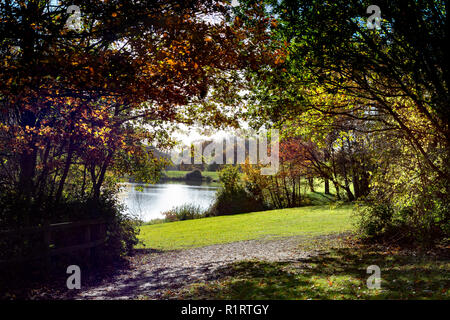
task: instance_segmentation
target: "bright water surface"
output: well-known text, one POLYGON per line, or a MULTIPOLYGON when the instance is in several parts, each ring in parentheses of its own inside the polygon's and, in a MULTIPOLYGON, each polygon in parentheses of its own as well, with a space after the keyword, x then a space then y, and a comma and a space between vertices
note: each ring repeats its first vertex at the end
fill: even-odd
POLYGON ((148 221, 159 218, 164 218, 162 212, 166 211, 176 206, 187 204, 193 204, 204 209, 208 208, 212 204, 216 190, 218 189, 218 184, 208 184, 204 183, 195 185, 184 182, 178 182, 174 183, 165 183, 150 185, 143 185, 143 191, 136 190, 136 186, 142 186, 135 183, 126 183, 122 184, 122 190, 120 197, 123 202, 126 206, 129 214, 136 215, 144 221, 148 221))

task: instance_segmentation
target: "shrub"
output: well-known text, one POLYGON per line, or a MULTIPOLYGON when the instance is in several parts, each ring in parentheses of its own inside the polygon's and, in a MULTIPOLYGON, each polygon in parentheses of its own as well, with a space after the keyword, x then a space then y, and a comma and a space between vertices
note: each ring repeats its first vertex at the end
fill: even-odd
POLYGON ((186 174, 186 179, 189 180, 196 180, 194 181, 202 180, 202 174, 200 170, 196 169, 186 174))
POLYGON ((449 237, 450 225, 448 215, 448 206, 437 206, 426 214, 416 211, 414 207, 410 206, 396 207, 389 203, 379 204, 367 202, 357 206, 356 212, 357 216, 357 226, 359 234, 362 239, 401 244, 419 244, 424 246, 428 246, 445 239, 449 237))
POLYGON ((240 176, 238 168, 233 166, 225 166, 219 173, 219 178, 224 192, 232 194, 233 193, 238 191, 243 188, 240 182, 240 176))
MULTIPOLYGON (((80 221, 94 219, 104 219, 107 224, 105 244, 94 251, 95 253, 89 261, 75 251, 72 256, 78 260, 80 264, 96 262, 103 264, 110 262, 129 253, 138 242, 137 234, 140 221, 133 217, 124 214, 124 208, 119 202, 116 188, 104 188, 99 200, 95 202, 89 197, 80 197, 76 199, 65 198, 57 205, 52 206, 45 203, 38 207, 32 203, 27 203, 19 196, 12 194, 4 194, 0 196, 0 203, 5 205, 0 207, 0 215, 1 229, 12 230, 25 227, 34 227, 41 226, 45 223, 55 223, 71 221, 80 221)), ((15 257, 26 256, 33 254, 38 255, 41 251, 43 256, 46 250, 40 234, 32 234, 25 237, 0 238, 0 259, 10 260, 15 257)), ((74 239, 82 238, 84 230, 74 228, 67 231, 64 235, 64 239, 59 239, 62 243, 69 242, 74 239)))
POLYGON ((215 162, 214 162, 210 164, 209 164, 206 169, 206 171, 213 172, 218 171, 220 167, 220 165, 215 162))
POLYGON ((383 204, 379 204, 375 205, 367 205, 357 206, 358 224, 357 226, 360 234, 364 237, 376 237, 386 232, 386 230, 392 223, 393 209, 389 205, 383 204))
POLYGON ((257 199, 247 192, 245 188, 242 186, 239 172, 237 167, 230 166, 226 166, 220 171, 219 175, 222 188, 217 191, 215 200, 209 211, 209 215, 213 216, 234 214, 265 210, 266 208, 261 199, 257 199))
POLYGON ((204 210, 199 206, 198 206, 191 204, 183 204, 185 205, 178 206, 171 209, 163 213, 167 222, 180 221, 186 220, 197 219, 202 218, 206 216, 205 210, 204 210))
POLYGON ((448 180, 438 175, 436 171, 421 166, 413 159, 409 159, 406 166, 403 162, 383 162, 384 170, 377 170, 372 178, 370 192, 358 210, 360 235, 364 238, 374 239, 378 241, 400 242, 404 244, 419 245, 427 247, 446 241, 450 235, 450 204, 448 180))
POLYGON ((100 254, 106 259, 110 260, 127 255, 132 252, 133 248, 138 242, 137 236, 139 232, 138 227, 141 223, 137 217, 124 214, 124 207, 120 204, 114 191, 108 191, 103 193, 101 200, 100 216, 105 218, 107 222, 107 237, 105 245, 105 250, 100 254))
POLYGON ((209 215, 214 216, 227 215, 260 211, 267 210, 263 203, 257 200, 247 193, 244 189, 240 189, 236 190, 232 193, 227 192, 222 189, 218 189, 215 200, 213 204, 209 210, 209 215))

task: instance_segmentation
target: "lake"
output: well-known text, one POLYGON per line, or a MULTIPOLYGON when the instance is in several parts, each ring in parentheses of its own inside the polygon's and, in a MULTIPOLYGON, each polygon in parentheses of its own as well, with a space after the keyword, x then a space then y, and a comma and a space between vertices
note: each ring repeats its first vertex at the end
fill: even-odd
POLYGON ((151 185, 144 185, 133 183, 125 183, 121 184, 121 192, 119 196, 121 200, 126 206, 129 214, 137 216, 144 221, 149 221, 154 219, 163 218, 162 212, 184 204, 193 204, 199 206, 203 209, 207 209, 212 204, 216 191, 220 186, 216 183, 201 183, 196 184, 184 182, 170 182, 151 185), (137 185, 143 187, 142 191, 136 190, 137 185))

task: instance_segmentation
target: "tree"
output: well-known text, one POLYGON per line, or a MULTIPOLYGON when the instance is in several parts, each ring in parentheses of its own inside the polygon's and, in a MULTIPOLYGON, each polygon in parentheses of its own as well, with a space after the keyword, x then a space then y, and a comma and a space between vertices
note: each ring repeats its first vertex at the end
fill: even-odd
POLYGON ((242 32, 225 22, 230 7, 218 1, 126 1, 30 1, 3 1, 0 5, 1 62, 0 83, 0 164, 0 186, 3 194, 19 194, 30 207, 21 210, 27 219, 32 216, 39 219, 66 198, 87 195, 97 203, 109 169, 122 174, 135 169, 153 168, 140 175, 143 180, 151 180, 160 166, 147 151, 144 143, 170 144, 164 125, 168 122, 185 122, 200 118, 213 124, 229 121, 226 115, 221 115, 217 108, 202 108, 201 103, 216 83, 219 73, 238 69, 242 51, 249 57, 253 54, 242 41, 242 32), (71 14, 66 12, 70 4, 79 6, 82 16, 80 32, 67 29, 66 23, 71 14), (206 18, 216 16, 214 23, 209 23, 206 18))
POLYGON ((423 226, 422 235, 436 226, 440 235, 448 224, 450 139, 449 134, 449 76, 448 49, 445 44, 448 38, 448 3, 441 1, 412 1, 378 2, 382 18, 381 29, 368 29, 366 25, 366 9, 372 3, 365 1, 343 1, 325 2, 312 0, 308 1, 265 1, 266 17, 275 16, 278 22, 268 27, 272 30, 273 47, 288 52, 282 62, 276 67, 261 66, 260 71, 247 71, 249 90, 253 95, 249 115, 255 125, 266 123, 286 129, 286 134, 310 138, 322 149, 330 136, 347 137, 340 141, 339 149, 358 156, 350 158, 338 157, 332 167, 350 173, 359 193, 367 195, 366 186, 369 175, 372 189, 368 201, 390 204, 400 212, 414 212, 416 227, 423 226), (356 142, 349 144, 351 138, 356 142))

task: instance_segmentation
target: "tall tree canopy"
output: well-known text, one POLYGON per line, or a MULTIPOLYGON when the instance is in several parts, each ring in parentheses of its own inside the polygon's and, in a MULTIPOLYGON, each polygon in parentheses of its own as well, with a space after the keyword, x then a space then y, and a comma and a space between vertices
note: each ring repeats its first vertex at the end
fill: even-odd
MULTIPOLYGON (((414 1, 380 1, 375 4, 381 9, 381 28, 368 28, 367 21, 371 14, 365 10, 374 3, 359 0, 339 1, 294 0, 276 1, 266 0, 257 3, 264 8, 267 17, 274 17, 277 21, 267 26, 274 40, 273 44, 287 55, 276 67, 262 65, 258 71, 250 70, 247 74, 250 95, 245 98, 250 102, 248 115, 255 127, 264 124, 281 126, 287 136, 308 137, 325 149, 324 164, 331 165, 330 151, 364 150, 364 154, 352 152, 351 163, 370 163, 368 167, 358 169, 362 175, 371 177, 372 198, 379 203, 389 203, 399 208, 407 208, 418 214, 418 220, 448 221, 450 140, 449 123, 449 49, 447 44, 449 37, 448 2, 436 0, 414 1)), ((235 10, 249 26, 256 22, 244 12, 254 1, 240 1, 241 6, 235 10)))
POLYGON ((223 86, 226 76, 239 69, 243 64, 261 57, 243 41, 246 31, 229 23, 230 4, 212 0, 166 1, 135 1, 131 0, 87 1, 44 1, 40 0, 20 1, 7 0, 0 3, 0 53, 1 57, 0 86, 0 164, 0 185, 3 194, 17 192, 29 203, 33 203, 31 210, 46 210, 44 204, 51 206, 57 204, 62 198, 87 194, 97 200, 108 169, 114 168, 119 173, 126 173, 135 168, 148 171, 140 175, 144 181, 154 176, 156 163, 143 147, 143 143, 167 143, 168 137, 163 125, 167 122, 202 120, 217 124, 235 121, 215 104, 202 103, 217 84, 223 86), (73 5, 78 6, 81 17, 79 25, 71 26, 74 16, 73 5))

